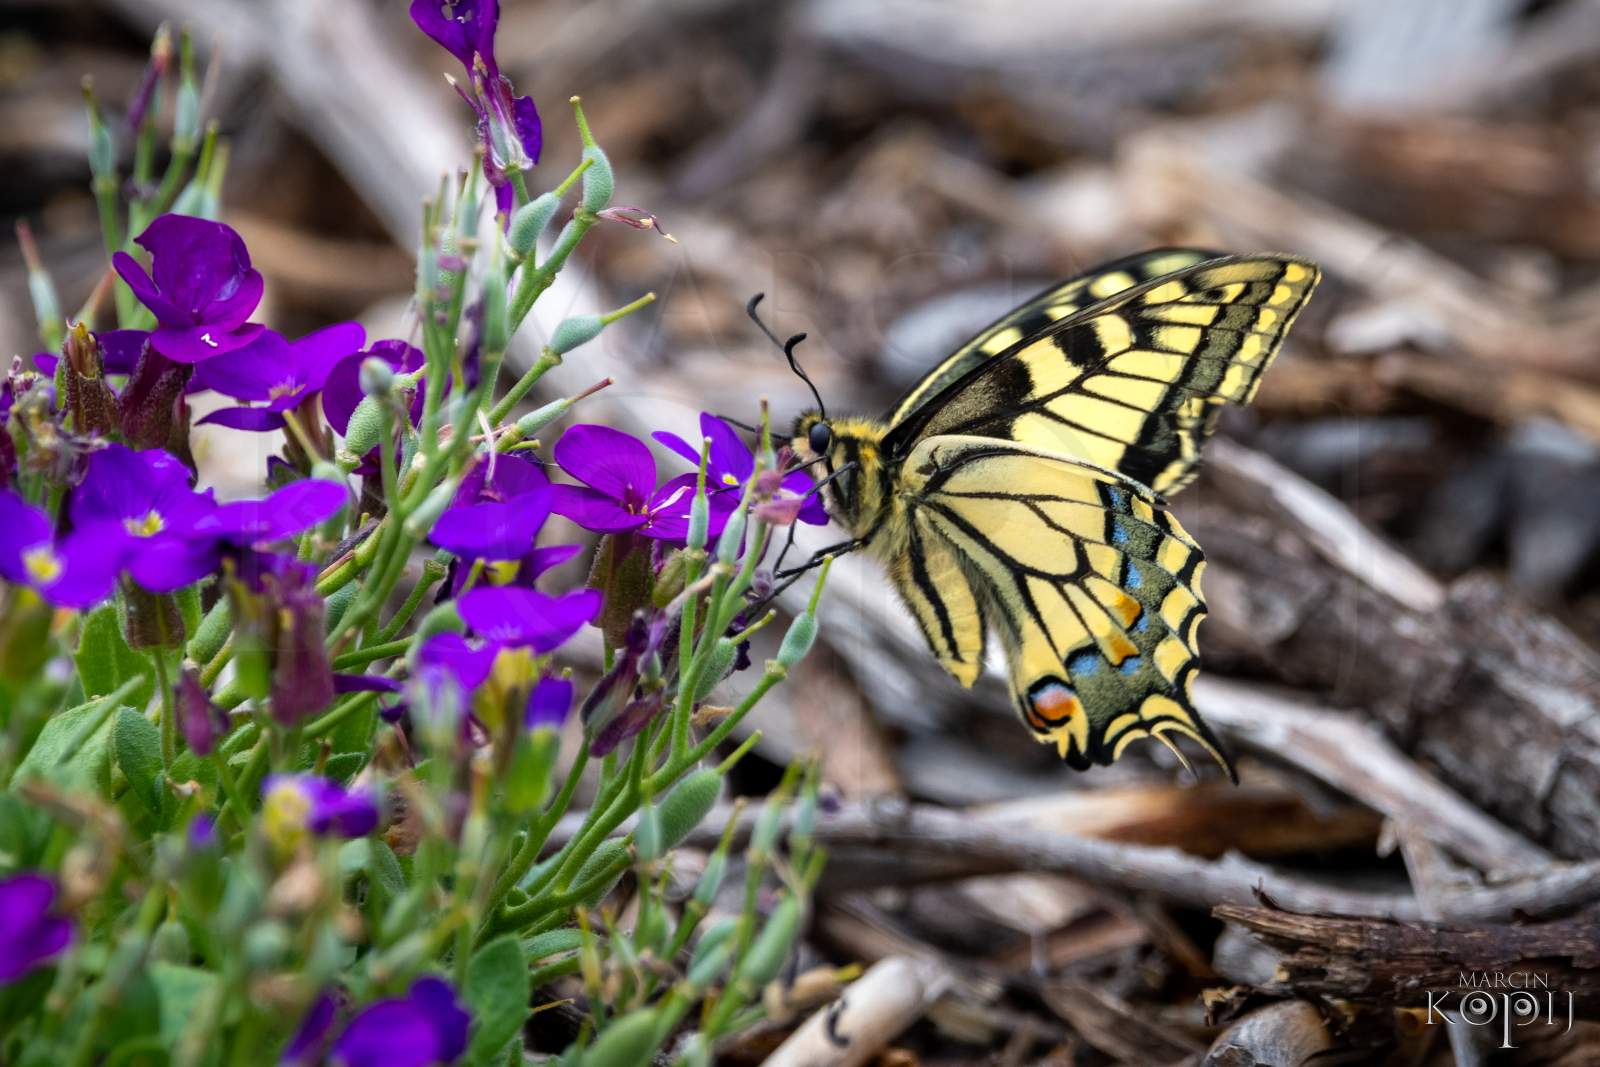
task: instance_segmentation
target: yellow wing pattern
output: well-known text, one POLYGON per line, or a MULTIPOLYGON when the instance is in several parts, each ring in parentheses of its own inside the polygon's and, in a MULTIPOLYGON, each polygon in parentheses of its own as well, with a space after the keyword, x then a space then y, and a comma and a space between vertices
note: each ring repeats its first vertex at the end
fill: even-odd
POLYGON ((1135 254, 1101 266, 1044 291, 996 321, 950 355, 912 387, 891 409, 885 420, 892 425, 898 423, 949 386, 986 361, 1088 305, 1138 285, 1208 259, 1218 258, 1221 253, 1179 248, 1163 248, 1135 254))
POLYGON ((1196 474, 1201 446, 1214 426, 1223 402, 1246 404, 1320 275, 1312 262, 1278 253, 1210 259, 1124 290, 1056 322, 979 365, 896 425, 884 442, 893 453, 904 455, 921 439, 942 435, 994 437, 1064 453, 1123 474, 1162 494, 1181 488, 1196 474))
POLYGON ((977 678, 986 619, 996 630, 1007 655, 1013 700, 1024 722, 1076 769, 1113 762, 1132 739, 1177 732, 1197 740, 1232 774, 1223 749, 1193 709, 1188 686, 1198 667, 1194 635, 1205 610, 1198 591, 1204 556, 1173 517, 1157 508, 1151 491, 1124 476, 1060 453, 981 437, 940 436, 923 439, 901 467, 901 516, 911 533, 881 541, 895 579, 940 661, 965 685, 977 678))

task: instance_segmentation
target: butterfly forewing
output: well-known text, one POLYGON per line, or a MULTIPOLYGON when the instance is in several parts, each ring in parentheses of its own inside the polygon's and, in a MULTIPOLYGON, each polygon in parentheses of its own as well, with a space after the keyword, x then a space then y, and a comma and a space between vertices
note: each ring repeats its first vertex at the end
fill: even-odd
POLYGON ((891 408, 886 420, 893 426, 982 364, 1067 317, 1100 300, 1207 259, 1219 258, 1220 253, 1178 248, 1164 248, 1140 253, 1103 265, 1042 292, 996 321, 954 352, 915 385, 891 408))
POLYGON ((1203 440, 1213 429, 1223 402, 1247 403, 1320 275, 1314 263, 1283 255, 1251 255, 1208 260, 1124 290, 1047 326, 979 365, 898 423, 884 443, 902 455, 921 439, 945 434, 993 437, 1062 452, 1117 471, 1160 493, 1172 492, 1194 477, 1203 440))
POLYGON ((1218 743, 1193 709, 1187 687, 1198 666, 1194 635, 1205 610, 1198 591, 1204 556, 1169 514, 1156 508, 1150 490, 1118 474, 1047 450, 982 438, 941 436, 924 439, 902 466, 901 485, 912 534, 906 565, 891 560, 891 571, 940 660, 960 679, 971 684, 951 663, 950 648, 968 652, 983 635, 982 615, 996 631, 1006 652, 1013 700, 1025 723, 1074 767, 1111 763, 1132 739, 1173 731, 1191 736, 1229 767, 1218 743), (929 559, 947 556, 962 580, 907 583, 918 556, 929 559), (935 626, 940 619, 965 620, 959 626, 935 626))

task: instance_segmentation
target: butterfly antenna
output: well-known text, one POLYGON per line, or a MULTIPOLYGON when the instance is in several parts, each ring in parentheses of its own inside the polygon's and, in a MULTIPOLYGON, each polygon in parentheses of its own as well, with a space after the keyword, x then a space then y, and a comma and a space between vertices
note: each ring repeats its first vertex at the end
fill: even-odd
MULTIPOLYGON (((760 434, 760 426, 754 426, 725 415, 714 416, 729 424, 752 434, 760 434)), ((772 439, 787 442, 792 440, 792 435, 782 434, 769 429, 769 434, 772 439)))
POLYGON ((819 414, 826 420, 825 406, 815 385, 800 365, 794 354, 794 347, 806 338, 807 334, 803 332, 792 336, 786 341, 780 341, 776 335, 759 316, 756 309, 766 294, 762 292, 756 294, 748 301, 746 310, 749 317, 775 345, 782 350, 791 368, 809 387, 817 404, 819 414))

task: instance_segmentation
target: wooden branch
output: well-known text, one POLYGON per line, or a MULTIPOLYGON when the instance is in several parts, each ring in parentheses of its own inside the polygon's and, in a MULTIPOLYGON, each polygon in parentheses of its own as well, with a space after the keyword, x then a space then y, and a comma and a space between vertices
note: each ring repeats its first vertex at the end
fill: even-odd
POLYGON ((1131 1009, 1126 1002, 1087 983, 1060 981, 1047 983, 1041 989, 1041 995, 1046 1004, 1073 1027, 1087 1043, 1119 1060, 1134 1063, 1166 1064, 1199 1051, 1199 1046, 1180 1034, 1152 1022, 1131 1009))
POLYGON ((1351 713, 1316 709, 1261 686, 1203 674, 1195 683, 1194 699, 1204 718, 1233 742, 1293 764, 1388 816, 1417 827, 1427 838, 1446 846, 1485 871, 1517 872, 1541 869, 1553 861, 1551 855, 1483 813, 1424 772, 1392 746, 1375 727, 1351 713))
POLYGON ((1575 992, 1574 1009, 1590 1019, 1600 1013, 1600 919, 1586 917, 1517 926, 1466 926, 1390 920, 1298 915, 1274 908, 1226 904, 1213 909, 1214 916, 1245 927, 1284 955, 1279 965, 1279 980, 1261 987, 1267 993, 1322 995, 1400 1006, 1427 1006, 1429 992, 1460 992, 1462 973, 1489 975, 1541 975, 1554 993, 1575 992))

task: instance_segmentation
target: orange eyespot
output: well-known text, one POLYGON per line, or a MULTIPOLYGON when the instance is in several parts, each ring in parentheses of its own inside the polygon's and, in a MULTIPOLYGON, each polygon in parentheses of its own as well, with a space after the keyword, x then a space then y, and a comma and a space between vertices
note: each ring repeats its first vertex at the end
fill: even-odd
POLYGON ((1030 713, 1031 725, 1040 730, 1050 730, 1082 711, 1082 706, 1075 694, 1070 688, 1057 682, 1053 682, 1045 685, 1032 696, 1030 713))

